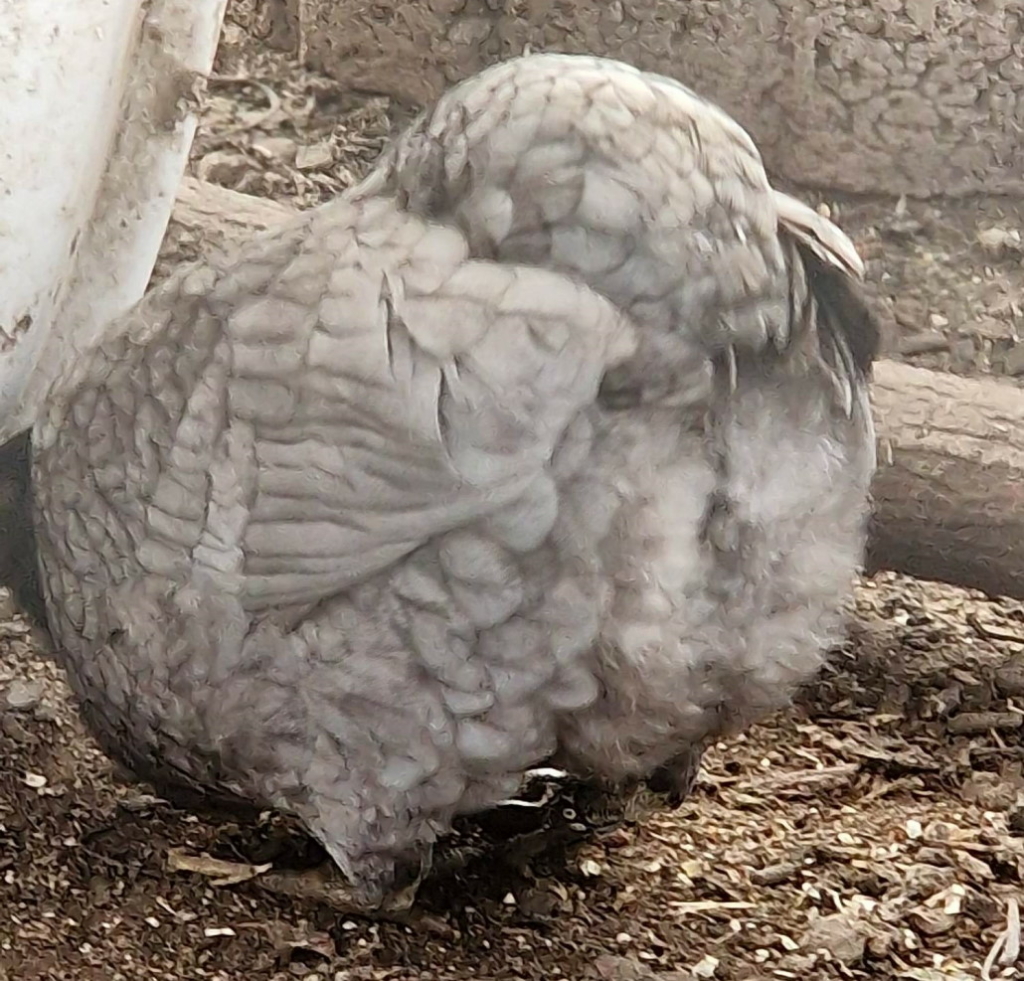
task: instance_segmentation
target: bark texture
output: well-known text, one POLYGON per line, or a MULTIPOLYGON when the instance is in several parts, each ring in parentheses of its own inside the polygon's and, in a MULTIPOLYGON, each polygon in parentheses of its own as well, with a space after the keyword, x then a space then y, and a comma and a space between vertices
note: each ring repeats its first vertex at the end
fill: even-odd
POLYGON ((196 259, 201 255, 208 256, 228 251, 235 242, 257 231, 271 227, 294 213, 293 209, 270 200, 238 192, 186 176, 182 182, 154 272, 154 279, 164 279, 178 264, 196 259))
POLYGON ((920 196, 978 193, 1024 194, 1024 151, 1018 134, 1024 121, 1024 6, 1015 0, 534 0, 300 0, 299 29, 305 61, 352 89, 388 94, 417 106, 435 97, 445 86, 525 48, 607 55, 676 77, 723 106, 752 133, 773 173, 803 185, 857 192, 920 196))
MULTIPOLYGON (((992 378, 964 378, 881 360, 876 366, 873 396, 879 445, 879 464, 873 487, 876 509, 869 546, 868 565, 871 570, 883 568, 978 589, 993 594, 1024 598, 1024 392, 992 378)), ((165 261, 177 261, 201 244, 203 249, 223 251, 245 234, 271 227, 292 212, 287 207, 187 178, 179 196, 166 243, 165 261)))
POLYGON ((876 366, 873 398, 879 437, 879 465, 873 485, 876 507, 869 549, 869 569, 889 568, 915 576, 977 588, 991 594, 1024 598, 1024 393, 1014 386, 989 378, 965 378, 884 361, 876 366))

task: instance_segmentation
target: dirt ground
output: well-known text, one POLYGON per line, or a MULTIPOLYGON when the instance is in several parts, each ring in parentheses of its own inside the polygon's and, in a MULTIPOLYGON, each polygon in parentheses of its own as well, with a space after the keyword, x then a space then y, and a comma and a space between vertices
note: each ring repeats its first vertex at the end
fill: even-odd
MULTIPOLYGON (((316 854, 269 816, 255 824, 205 822, 119 783, 82 730, 58 671, 38 654, 23 622, 8 602, 0 617, 0 979, 286 981, 431 981, 492 979, 630 981, 852 978, 960 979, 1010 976, 1020 943, 1017 903, 1024 872, 1024 605, 884 574, 860 585, 851 639, 792 710, 709 753, 695 796, 676 812, 650 810, 574 850, 519 866, 483 859, 458 878, 429 885, 419 923, 408 925, 341 917, 315 904, 268 895, 257 877, 232 885, 168 867, 174 855, 211 856, 237 863, 312 862, 316 854)), ((1023 284, 1020 205, 1004 200, 958 202, 826 201, 868 257, 874 292, 892 328, 892 350, 913 363, 967 373, 1024 374, 1024 354, 1017 335, 1023 284)), ((386 100, 354 99, 279 57, 253 53, 243 30, 229 24, 192 166, 195 174, 236 189, 304 206, 329 198, 363 172, 397 120, 386 100)))

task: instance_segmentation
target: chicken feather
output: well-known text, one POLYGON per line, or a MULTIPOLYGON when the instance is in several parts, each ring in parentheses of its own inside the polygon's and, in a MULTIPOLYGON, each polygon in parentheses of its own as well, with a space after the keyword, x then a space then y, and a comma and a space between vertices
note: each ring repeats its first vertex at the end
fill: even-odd
POLYGON ((855 286, 862 266, 850 241, 828 220, 771 188, 752 140, 726 114, 677 83, 603 59, 540 54, 505 62, 455 87, 397 139, 368 178, 348 194, 250 242, 235 259, 182 269, 68 365, 33 435, 36 524, 51 626, 86 718, 107 750, 157 785, 280 808, 300 816, 370 907, 396 888, 396 862, 424 860, 456 815, 493 806, 514 792, 527 768, 545 760, 609 784, 666 772, 685 790, 701 746, 783 704, 841 633, 842 611, 861 557, 874 446, 866 391, 876 327, 855 286))

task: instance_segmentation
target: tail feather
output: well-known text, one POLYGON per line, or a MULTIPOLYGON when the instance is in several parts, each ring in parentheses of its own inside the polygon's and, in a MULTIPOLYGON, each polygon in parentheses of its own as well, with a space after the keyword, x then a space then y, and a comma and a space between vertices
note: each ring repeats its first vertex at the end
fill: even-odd
POLYGON ((823 355, 846 387, 852 379, 848 376, 854 371, 867 377, 879 351, 881 336, 878 319, 868 303, 861 286, 864 275, 864 264, 851 240, 839 227, 806 205, 776 190, 780 230, 783 239, 787 239, 799 258, 809 297, 813 302, 813 320, 823 355))
POLYGON ((780 226, 825 263, 837 267, 858 280, 862 280, 865 273, 863 261, 849 237, 835 224, 802 202, 782 192, 775 190, 774 194, 780 226))

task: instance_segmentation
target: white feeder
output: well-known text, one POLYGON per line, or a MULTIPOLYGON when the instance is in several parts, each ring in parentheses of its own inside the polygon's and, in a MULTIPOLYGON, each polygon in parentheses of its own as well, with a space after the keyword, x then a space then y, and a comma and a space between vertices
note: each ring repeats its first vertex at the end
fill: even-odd
POLYGON ((227 0, 0 0, 0 409, 0 443, 32 425, 40 397, 56 370, 56 352, 71 339, 77 349, 87 344, 104 325, 134 304, 145 291, 173 206, 196 127, 197 94, 212 65, 227 0))

